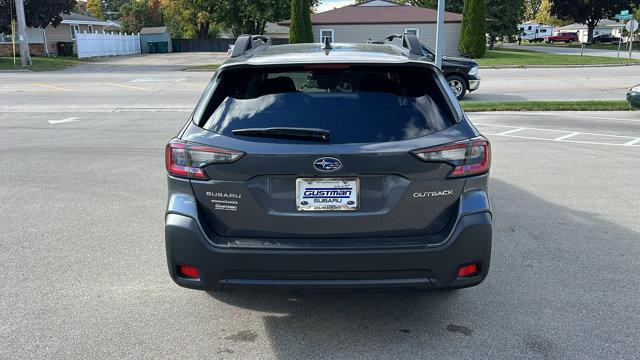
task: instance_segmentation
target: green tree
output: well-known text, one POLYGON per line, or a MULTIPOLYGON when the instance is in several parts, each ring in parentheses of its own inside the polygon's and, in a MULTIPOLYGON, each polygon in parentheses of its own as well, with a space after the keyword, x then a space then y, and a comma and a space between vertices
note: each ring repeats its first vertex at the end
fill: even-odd
MULTIPOLYGON (((266 23, 284 20, 290 18, 290 0, 217 0, 219 3, 218 10, 215 14, 215 21, 223 27, 229 30, 236 36, 242 34, 263 34, 266 23)), ((308 1, 306 6, 309 7, 308 1)))
POLYGON ((92 16, 99 19, 104 19, 104 13, 103 9, 102 2, 101 0, 88 0, 86 4, 86 9, 90 14, 92 16))
POLYGON ((535 19, 538 12, 541 6, 542 2, 542 0, 525 0, 525 6, 526 8, 525 13, 525 17, 527 20, 531 20, 535 19))
POLYGON ((489 39, 489 48, 493 49, 497 37, 502 37, 516 35, 519 31, 517 26, 523 19, 526 7, 524 0, 486 0, 487 17, 488 17, 486 28, 489 39))
POLYGON ((291 0, 291 21, 289 37, 289 43, 310 43, 314 42, 312 28, 311 29, 310 8, 309 0, 291 0))
POLYGON ((120 9, 122 30, 126 32, 130 32, 135 33, 139 32, 142 27, 160 26, 164 25, 160 0, 131 0, 123 5, 120 9))
POLYGON ((221 11, 222 1, 202 0, 162 0, 162 8, 165 15, 166 21, 173 37, 180 38, 191 38, 204 39, 216 37, 219 33, 222 26, 216 23, 215 14, 221 11))
POLYGON ((482 58, 486 52, 486 13, 485 0, 466 0, 464 4, 463 13, 463 18, 461 26, 461 34, 459 42, 459 49, 461 53, 473 58, 482 58))
POLYGON ((543 24, 547 24, 557 26, 561 26, 566 24, 566 21, 563 21, 551 15, 551 0, 542 0, 539 9, 534 18, 536 22, 543 24))
POLYGON ((554 0, 552 4, 550 14, 560 19, 587 25, 589 43, 593 38, 593 33, 595 28, 602 19, 614 17, 613 16, 621 10, 629 9, 631 7, 640 3, 638 0, 554 0))
MULTIPOLYGON (((25 14, 25 18, 27 27, 39 27, 44 28, 51 24, 56 28, 62 20, 60 14, 67 14, 74 9, 76 0, 27 0, 24 2, 25 14)), ((0 32, 11 33, 11 15, 12 13, 15 21, 15 15, 14 4, 12 0, 0 0, 0 32)))

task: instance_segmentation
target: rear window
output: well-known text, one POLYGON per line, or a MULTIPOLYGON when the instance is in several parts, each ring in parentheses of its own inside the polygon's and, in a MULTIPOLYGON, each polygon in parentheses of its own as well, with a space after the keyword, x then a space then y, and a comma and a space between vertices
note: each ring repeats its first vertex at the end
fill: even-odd
MULTIPOLYGON (((435 73, 428 69, 419 67, 359 67, 339 66, 330 68, 318 65, 308 67, 241 69, 227 70, 220 74, 220 83, 211 97, 202 116, 201 126, 208 130, 227 136, 245 138, 241 135, 234 135, 233 130, 260 128, 286 127, 324 129, 330 132, 330 143, 368 143, 406 140, 428 135, 453 125, 453 115, 436 80, 435 73)), ((295 140, 253 138, 252 141, 301 141, 295 140)))

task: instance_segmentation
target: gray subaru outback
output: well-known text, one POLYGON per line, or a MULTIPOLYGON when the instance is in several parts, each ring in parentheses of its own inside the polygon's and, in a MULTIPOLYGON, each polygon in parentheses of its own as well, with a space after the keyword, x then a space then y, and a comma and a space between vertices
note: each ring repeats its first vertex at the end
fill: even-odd
POLYGON ((217 70, 187 124, 166 147, 166 168, 168 172, 168 199, 165 228, 166 251, 170 276, 179 285, 195 289, 212 290, 243 288, 359 288, 396 287, 441 290, 473 286, 481 283, 489 271, 492 231, 492 219, 487 186, 490 163, 490 144, 468 120, 439 69, 423 59, 418 39, 406 33, 402 46, 388 44, 305 44, 272 46, 261 37, 240 36, 229 60, 217 70))

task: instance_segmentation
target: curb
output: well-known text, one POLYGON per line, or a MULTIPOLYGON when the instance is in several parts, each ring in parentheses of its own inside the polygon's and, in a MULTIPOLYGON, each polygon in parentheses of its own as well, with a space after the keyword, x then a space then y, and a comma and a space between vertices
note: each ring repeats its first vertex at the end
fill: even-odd
POLYGON ((189 72, 214 72, 218 70, 216 69, 204 69, 190 68, 187 68, 182 70, 182 71, 189 72))
POLYGON ((33 72, 32 70, 26 69, 14 69, 12 70, 0 70, 0 73, 26 73, 33 72))
POLYGON ((632 63, 610 64, 594 64, 572 65, 508 65, 486 66, 479 66, 480 69, 515 69, 538 68, 595 68, 610 67, 633 66, 640 66, 640 61, 637 63, 632 63))

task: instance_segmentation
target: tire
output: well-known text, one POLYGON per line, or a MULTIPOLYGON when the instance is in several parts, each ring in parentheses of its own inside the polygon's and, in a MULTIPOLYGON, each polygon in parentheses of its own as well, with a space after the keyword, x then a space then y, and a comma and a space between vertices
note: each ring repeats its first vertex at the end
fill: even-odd
POLYGON ((575 42, 573 41, 575 40, 571 39, 567 41, 567 43, 572 44, 575 42))
POLYGON ((467 84, 465 80, 461 77, 457 75, 452 75, 448 77, 447 76, 447 81, 457 99, 459 100, 463 99, 467 91, 467 84))

